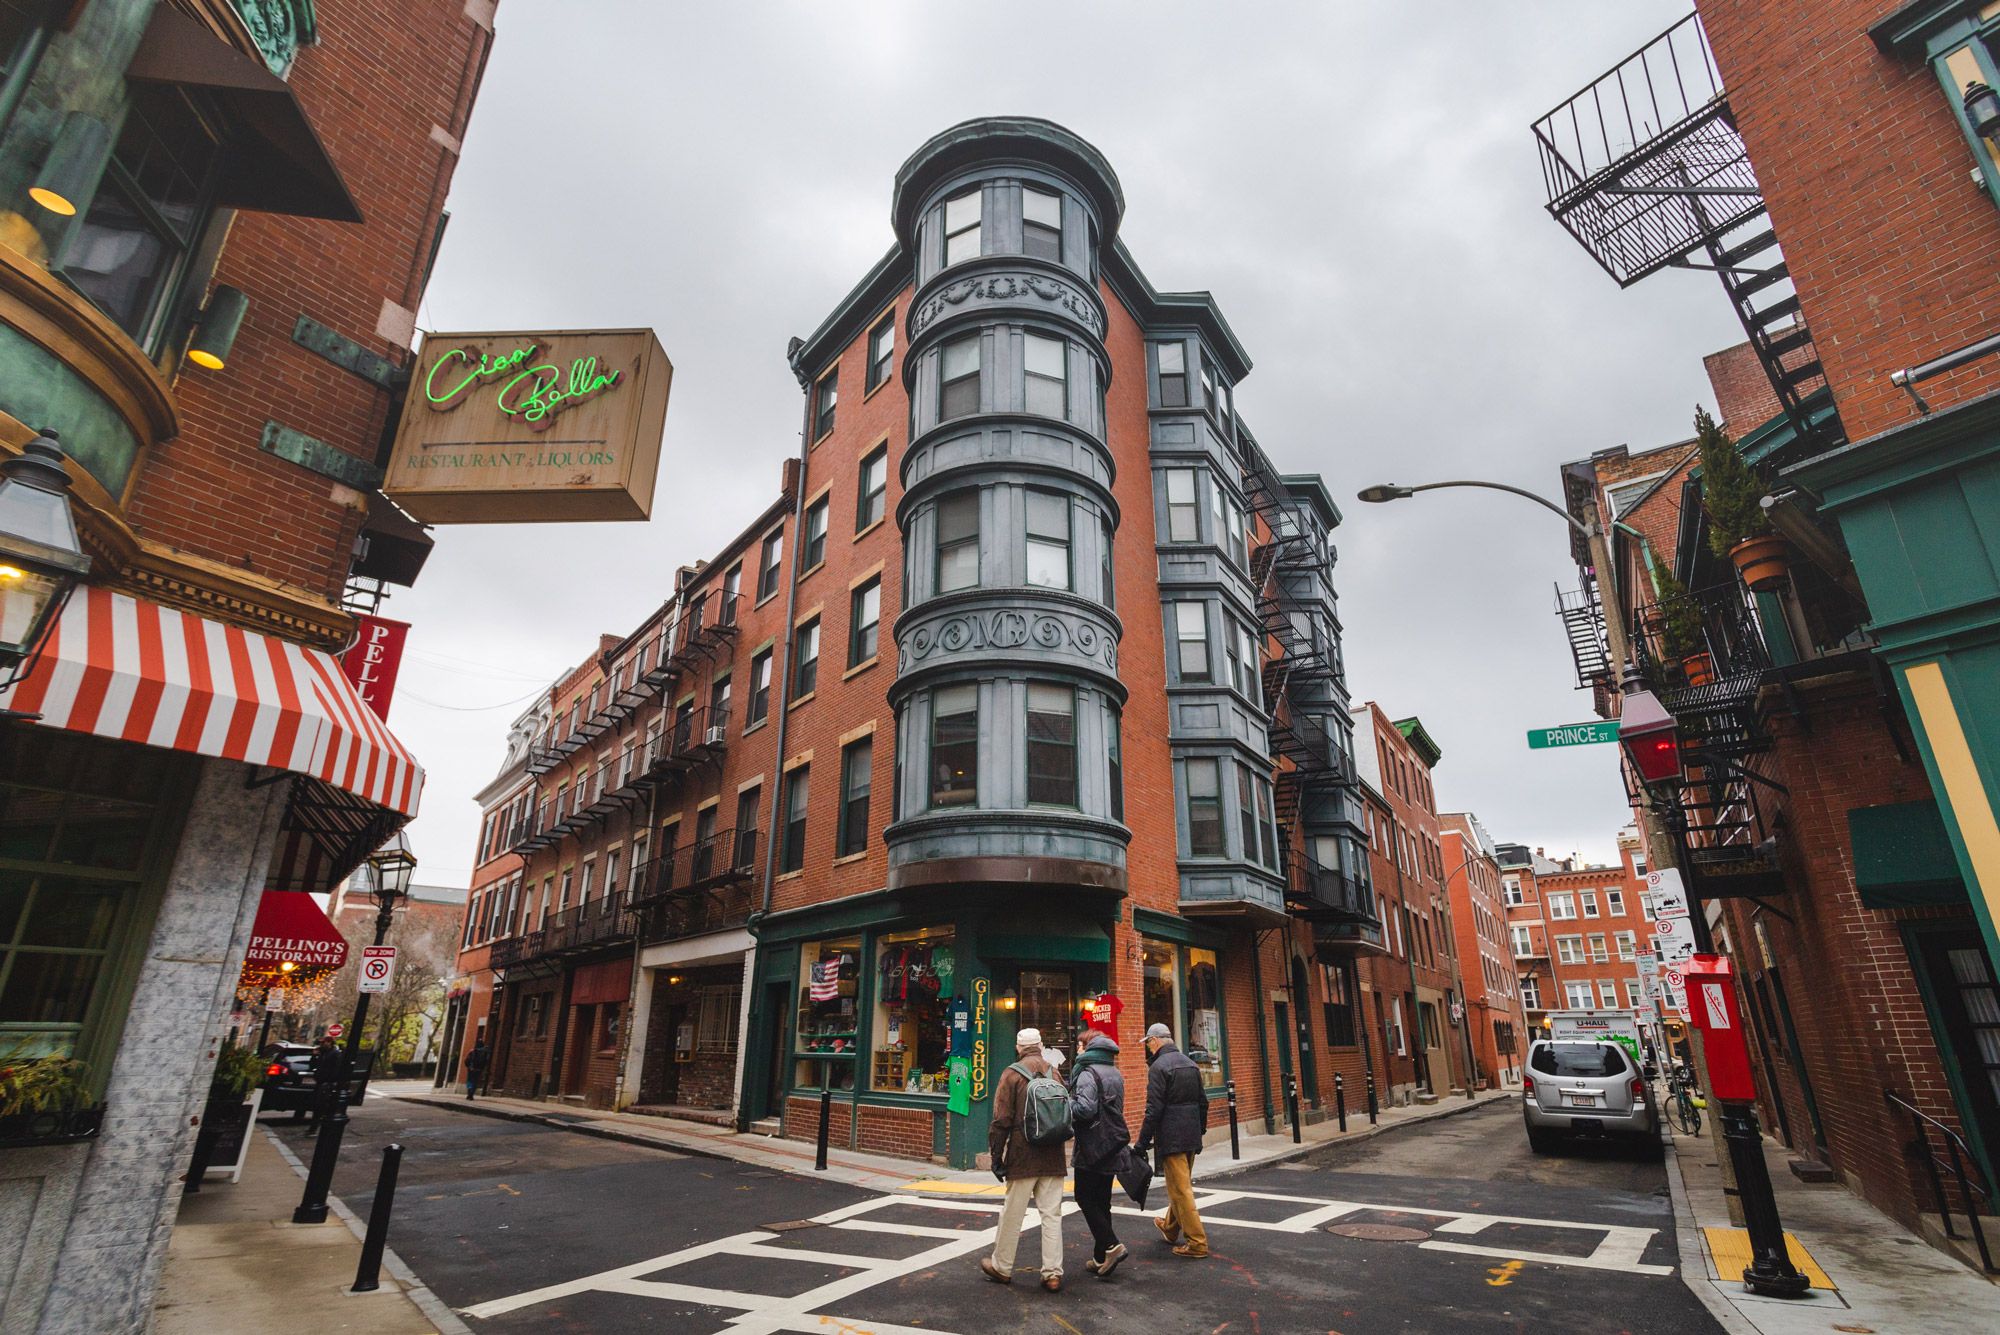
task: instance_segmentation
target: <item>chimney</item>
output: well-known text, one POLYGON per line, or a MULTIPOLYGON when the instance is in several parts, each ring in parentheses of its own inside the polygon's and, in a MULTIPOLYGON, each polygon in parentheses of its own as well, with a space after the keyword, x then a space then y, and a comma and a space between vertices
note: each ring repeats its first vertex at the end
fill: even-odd
POLYGON ((1537 857, 1543 857, 1545 854, 1545 849, 1539 846, 1534 850, 1537 857))

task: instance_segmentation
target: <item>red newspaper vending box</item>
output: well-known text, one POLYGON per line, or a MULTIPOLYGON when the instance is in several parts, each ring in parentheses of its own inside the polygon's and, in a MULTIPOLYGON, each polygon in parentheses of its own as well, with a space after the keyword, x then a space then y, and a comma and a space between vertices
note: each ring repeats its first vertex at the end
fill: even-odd
POLYGON ((1755 1091, 1745 1030, 1732 965, 1726 956, 1696 954, 1687 965, 1684 979, 1688 1021, 1703 1032, 1711 1096, 1724 1101, 1754 1101, 1755 1091))

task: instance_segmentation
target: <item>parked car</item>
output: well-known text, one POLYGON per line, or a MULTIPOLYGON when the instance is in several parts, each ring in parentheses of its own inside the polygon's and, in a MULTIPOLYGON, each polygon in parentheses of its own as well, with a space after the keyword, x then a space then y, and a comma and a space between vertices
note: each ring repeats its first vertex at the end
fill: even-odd
POLYGON ((267 1044, 260 1054, 266 1062, 261 1112, 292 1112, 294 1120, 303 1120, 311 1110, 317 1084, 310 1070, 314 1047, 308 1044, 279 1042, 267 1044))
POLYGON ((1528 1140, 1535 1153, 1550 1153, 1562 1138, 1577 1136, 1614 1136, 1634 1138, 1643 1144, 1657 1145, 1659 1133, 1649 1085, 1628 1053, 1617 1042, 1585 1040, 1569 1041, 1536 1040, 1530 1044, 1524 1076, 1523 1111, 1528 1140))

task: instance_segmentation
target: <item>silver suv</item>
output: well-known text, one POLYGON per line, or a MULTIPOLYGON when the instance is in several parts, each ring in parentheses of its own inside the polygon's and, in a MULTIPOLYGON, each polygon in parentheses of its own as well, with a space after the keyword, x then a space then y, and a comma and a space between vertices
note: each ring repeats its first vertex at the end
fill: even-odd
POLYGON ((1535 1040, 1530 1044, 1524 1081, 1523 1115, 1529 1144, 1535 1153, 1550 1153, 1561 1135, 1602 1135, 1639 1137, 1642 1143, 1657 1143, 1658 1133, 1649 1088, 1640 1070, 1621 1046, 1612 1042, 1535 1040))

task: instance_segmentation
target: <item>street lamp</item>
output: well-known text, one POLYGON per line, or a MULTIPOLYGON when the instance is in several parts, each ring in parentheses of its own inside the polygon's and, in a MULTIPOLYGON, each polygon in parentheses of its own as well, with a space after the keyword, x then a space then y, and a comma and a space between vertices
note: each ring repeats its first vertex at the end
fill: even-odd
POLYGON ((1618 738, 1620 747, 1643 783, 1648 787, 1681 780, 1683 773, 1677 722, 1650 690, 1642 689, 1626 693, 1620 712, 1618 738))
POLYGON ((45 430, 23 446, 19 455, 0 465, 0 688, 11 685, 28 674, 46 637, 70 595, 90 570, 90 559, 82 553, 69 503, 70 480, 56 433, 45 430))

